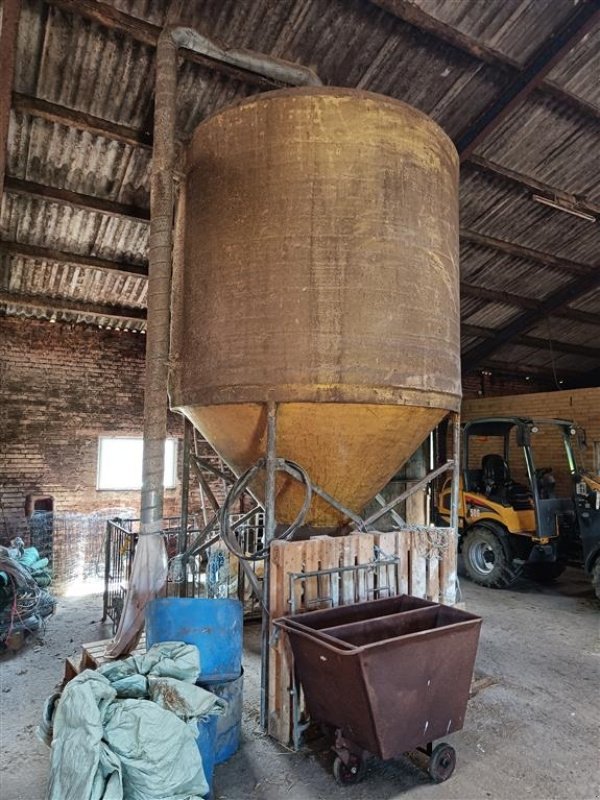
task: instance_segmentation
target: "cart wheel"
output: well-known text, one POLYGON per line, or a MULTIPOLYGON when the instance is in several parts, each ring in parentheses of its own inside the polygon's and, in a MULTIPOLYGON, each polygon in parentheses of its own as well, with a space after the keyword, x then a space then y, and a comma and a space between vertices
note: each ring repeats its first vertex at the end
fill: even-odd
POLYGON ((439 783, 445 781, 450 778, 454 771, 456 763, 456 754, 454 748, 446 743, 441 743, 434 748, 430 759, 428 769, 429 774, 433 781, 439 783))
POLYGON ((333 765, 333 774, 337 783, 343 786, 348 785, 355 784, 361 781, 364 777, 366 769, 364 760, 352 755, 351 754, 349 763, 345 764, 340 756, 336 756, 333 765))

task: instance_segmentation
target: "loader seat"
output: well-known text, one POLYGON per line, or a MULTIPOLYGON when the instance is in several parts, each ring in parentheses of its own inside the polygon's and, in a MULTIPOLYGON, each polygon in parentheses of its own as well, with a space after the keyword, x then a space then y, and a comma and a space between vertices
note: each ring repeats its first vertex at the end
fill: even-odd
POLYGON ((482 458, 482 483, 486 496, 500 500, 503 504, 512 506, 515 510, 525 510, 532 508, 532 494, 526 486, 514 482, 511 478, 509 468, 502 456, 495 454, 488 454, 482 458))

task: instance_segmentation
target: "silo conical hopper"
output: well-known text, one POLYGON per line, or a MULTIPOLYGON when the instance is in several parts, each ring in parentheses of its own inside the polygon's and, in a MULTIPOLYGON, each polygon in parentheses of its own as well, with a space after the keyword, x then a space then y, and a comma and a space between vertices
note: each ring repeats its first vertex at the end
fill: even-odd
MULTIPOLYGON (((449 410, 458 410, 460 397, 457 153, 448 136, 428 117, 400 101, 356 90, 314 88, 277 91, 255 96, 216 114, 196 128, 188 153, 182 287, 174 300, 173 347, 170 391, 172 406, 183 412, 238 475, 266 452, 266 401, 278 402, 277 455, 297 462, 307 470, 312 480, 353 510, 359 512, 390 479, 449 410)), ((278 482, 277 520, 290 523, 301 504, 303 490, 289 478, 278 482)), ((340 514, 316 497, 306 523, 320 528, 340 525, 340 514)))

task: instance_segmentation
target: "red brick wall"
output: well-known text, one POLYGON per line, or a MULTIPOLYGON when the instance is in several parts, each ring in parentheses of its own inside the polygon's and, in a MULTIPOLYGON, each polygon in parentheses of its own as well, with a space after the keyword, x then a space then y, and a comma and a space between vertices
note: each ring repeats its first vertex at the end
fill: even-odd
MULTIPOLYGON (((85 513, 108 507, 139 507, 139 492, 96 491, 98 437, 104 435, 141 435, 143 415, 144 335, 10 317, 0 317, 0 499, 6 519, 23 515, 27 493, 54 495, 56 511, 77 511, 85 513)), ((179 492, 167 490, 165 513, 178 515, 179 492)), ((169 433, 179 437, 183 433, 179 416, 169 415, 169 433)))

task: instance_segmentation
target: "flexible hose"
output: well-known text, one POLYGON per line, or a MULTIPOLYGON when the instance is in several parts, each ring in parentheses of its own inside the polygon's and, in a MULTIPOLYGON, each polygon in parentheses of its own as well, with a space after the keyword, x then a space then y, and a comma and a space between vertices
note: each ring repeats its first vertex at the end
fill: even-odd
MULTIPOLYGON (((232 507, 239 497, 260 471, 264 470, 266 466, 266 459, 262 458, 242 474, 232 486, 220 510, 219 517, 221 539, 229 551, 238 558, 247 561, 255 561, 262 560, 268 557, 270 542, 254 553, 248 554, 241 550, 234 529, 231 524, 230 517, 232 507)), ((271 540, 289 540, 300 526, 304 524, 307 515, 312 501, 312 486, 307 473, 302 467, 294 462, 283 459, 276 459, 275 470, 285 472, 289 475, 288 468, 297 473, 297 479, 305 486, 305 495, 303 504, 295 519, 290 526, 271 540)))

